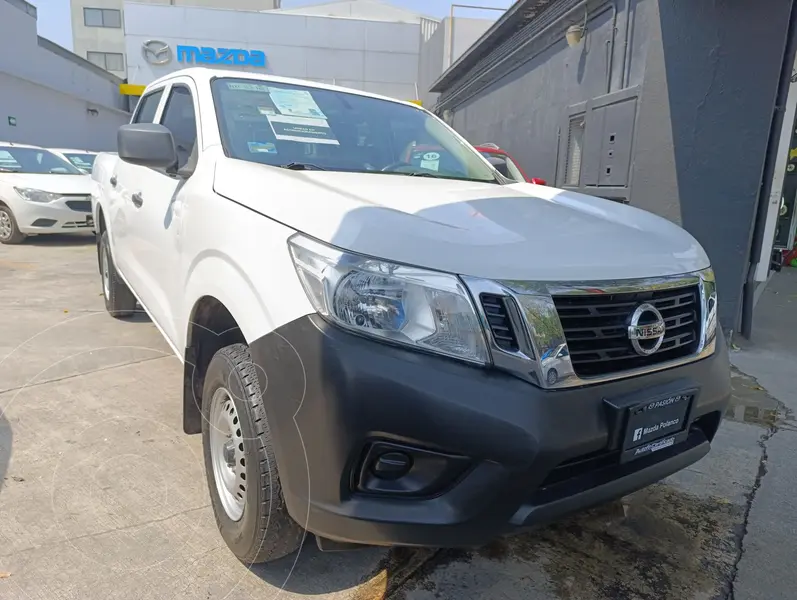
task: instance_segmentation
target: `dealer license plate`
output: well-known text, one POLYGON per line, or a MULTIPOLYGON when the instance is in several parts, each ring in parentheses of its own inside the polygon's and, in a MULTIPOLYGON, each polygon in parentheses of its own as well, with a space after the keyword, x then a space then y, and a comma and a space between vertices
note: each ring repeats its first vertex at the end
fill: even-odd
POLYGON ((627 423, 623 445, 623 461, 634 460, 672 446, 680 441, 685 428, 690 406, 694 397, 694 393, 683 393, 647 401, 629 408, 627 423))

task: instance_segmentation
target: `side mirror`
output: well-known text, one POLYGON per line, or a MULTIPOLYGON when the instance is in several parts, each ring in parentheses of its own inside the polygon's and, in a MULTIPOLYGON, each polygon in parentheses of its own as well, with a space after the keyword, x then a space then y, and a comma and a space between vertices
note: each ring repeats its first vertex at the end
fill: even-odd
POLYGON ((162 125, 149 123, 123 125, 119 129, 117 135, 117 148, 120 159, 131 164, 153 168, 160 168, 167 169, 175 167, 178 159, 172 134, 170 130, 162 125))

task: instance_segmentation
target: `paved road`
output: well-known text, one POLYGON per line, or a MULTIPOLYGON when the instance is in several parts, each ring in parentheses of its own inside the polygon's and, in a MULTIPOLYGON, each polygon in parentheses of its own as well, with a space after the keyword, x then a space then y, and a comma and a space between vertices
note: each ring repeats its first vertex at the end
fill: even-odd
POLYGON ((0 246, 0 512, 0 596, 5 600, 217 599, 326 598, 361 600, 400 598, 411 600, 491 598, 544 600, 709 599, 784 598, 767 574, 794 554, 796 479, 787 459, 795 450, 786 408, 763 388, 769 381, 797 404, 781 373, 752 349, 740 354, 750 372, 764 364, 775 371, 757 381, 738 372, 734 378, 736 401, 709 457, 679 475, 628 498, 539 531, 495 543, 477 552, 367 549, 346 554, 321 554, 310 540, 299 555, 267 567, 247 568, 232 558, 217 533, 208 503, 198 438, 181 434, 180 367, 152 324, 143 316, 127 322, 112 320, 103 310, 94 248, 90 239, 51 238, 31 240, 21 247, 0 246))

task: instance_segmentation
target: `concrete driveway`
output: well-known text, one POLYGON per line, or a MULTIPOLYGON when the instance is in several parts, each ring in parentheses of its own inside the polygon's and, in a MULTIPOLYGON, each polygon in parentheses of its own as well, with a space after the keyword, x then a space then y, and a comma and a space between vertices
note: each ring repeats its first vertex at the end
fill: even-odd
MULTIPOLYGON (((401 598, 408 600, 499 598, 585 600, 662 599, 779 598, 777 586, 761 581, 754 567, 742 582, 747 562, 758 550, 744 546, 756 513, 754 499, 767 490, 768 443, 778 431, 790 429, 787 409, 751 377, 735 374, 736 401, 709 457, 673 478, 630 497, 547 528, 496 543, 479 551, 367 549, 345 554, 321 554, 310 539, 299 554, 269 566, 247 568, 232 557, 217 533, 209 505, 201 458, 201 438, 182 435, 180 410, 181 368, 153 325, 145 316, 118 322, 104 313, 93 238, 34 238, 21 246, 0 246, 0 541, 0 597, 5 600, 118 599, 203 599, 336 598, 358 600, 401 598)), ((787 485, 769 501, 777 506, 789 493, 787 485)), ((797 537, 779 549, 794 557, 797 537)), ((795 529, 794 511, 785 526, 795 529)))

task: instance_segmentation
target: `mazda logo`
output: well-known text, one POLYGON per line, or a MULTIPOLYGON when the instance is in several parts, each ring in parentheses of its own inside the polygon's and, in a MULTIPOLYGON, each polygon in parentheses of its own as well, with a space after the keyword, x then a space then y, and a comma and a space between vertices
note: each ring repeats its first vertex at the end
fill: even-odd
POLYGON ((665 329, 665 323, 663 317, 656 307, 647 302, 638 306, 632 313, 628 327, 628 337, 635 352, 642 356, 649 356, 658 351, 664 341, 665 329))
POLYGON ((169 45, 164 42, 157 40, 148 40, 142 44, 142 52, 143 56, 147 62, 153 65, 161 65, 169 63, 172 58, 172 51, 169 45))

